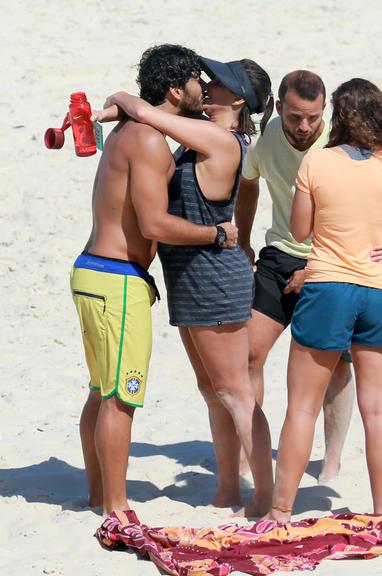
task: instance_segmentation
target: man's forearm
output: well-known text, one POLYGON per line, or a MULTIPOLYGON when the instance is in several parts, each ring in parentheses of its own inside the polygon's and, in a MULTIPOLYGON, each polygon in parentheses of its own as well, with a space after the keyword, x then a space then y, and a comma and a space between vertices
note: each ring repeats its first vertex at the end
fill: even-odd
POLYGON ((178 245, 202 245, 213 244, 217 234, 216 226, 210 226, 195 224, 184 219, 170 214, 166 214, 156 219, 151 219, 145 223, 140 223, 140 227, 143 235, 147 238, 164 243, 178 245))

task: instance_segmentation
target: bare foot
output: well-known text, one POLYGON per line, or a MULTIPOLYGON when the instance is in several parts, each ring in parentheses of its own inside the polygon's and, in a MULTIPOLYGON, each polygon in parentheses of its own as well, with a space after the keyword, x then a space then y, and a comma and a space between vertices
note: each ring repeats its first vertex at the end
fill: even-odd
POLYGON ((264 517, 268 513, 270 512, 271 502, 268 498, 265 499, 257 498, 256 497, 252 500, 240 510, 233 515, 235 516, 260 519, 264 517))
POLYGON ((240 493, 238 490, 236 491, 227 492, 223 491, 218 491, 214 498, 210 504, 212 506, 220 508, 224 508, 233 506, 237 506, 241 505, 241 500, 240 493))
POLYGON ((108 507, 104 506, 103 511, 103 515, 105 516, 109 516, 112 512, 116 511, 120 511, 124 512, 125 511, 130 510, 129 504, 128 504, 127 500, 120 502, 116 502, 112 504, 108 507))
POLYGON ((254 517, 261 518, 266 514, 271 511, 273 492, 273 486, 271 489, 264 492, 256 491, 252 500, 244 507, 246 517, 254 517))
POLYGON ((321 472, 318 479, 318 484, 320 485, 324 485, 328 483, 329 481, 334 479, 338 477, 340 470, 340 466, 338 463, 336 464, 327 463, 324 461, 321 472))
POLYGON ((291 513, 289 512, 282 512, 278 510, 276 510, 272 508, 266 515, 261 518, 264 520, 269 520, 277 522, 284 523, 290 522, 291 517, 291 513))
POLYGON ((255 500, 248 503, 244 508, 245 516, 248 518, 260 518, 264 517, 265 514, 269 512, 270 504, 267 504, 263 502, 259 502, 255 500))
POLYGON ((291 518, 291 510, 282 509, 272 507, 268 514, 266 515, 265 519, 267 519, 279 522, 284 523, 290 522, 291 518))

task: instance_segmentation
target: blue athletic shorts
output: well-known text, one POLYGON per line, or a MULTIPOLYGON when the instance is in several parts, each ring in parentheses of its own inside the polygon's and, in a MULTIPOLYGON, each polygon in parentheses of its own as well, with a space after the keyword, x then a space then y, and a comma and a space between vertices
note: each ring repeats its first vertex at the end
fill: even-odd
POLYGON ((291 325, 291 332, 294 339, 301 345, 317 349, 332 351, 341 351, 350 348, 352 344, 369 347, 382 347, 382 290, 348 283, 336 282, 320 282, 318 283, 305 283, 295 309, 291 325))

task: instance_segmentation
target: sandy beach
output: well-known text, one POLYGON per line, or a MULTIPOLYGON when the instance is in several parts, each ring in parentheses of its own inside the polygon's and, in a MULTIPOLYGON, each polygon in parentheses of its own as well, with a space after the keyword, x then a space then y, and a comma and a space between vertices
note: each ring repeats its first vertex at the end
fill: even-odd
MULTIPOLYGON (((77 318, 69 290, 69 270, 88 238, 91 222, 91 191, 99 154, 89 158, 76 158, 69 130, 63 150, 48 151, 42 142, 45 128, 61 126, 72 92, 84 90, 94 108, 101 108, 106 96, 120 89, 135 92, 136 63, 147 46, 166 42, 183 44, 208 57, 227 61, 246 57, 256 60, 270 73, 275 93, 282 75, 296 68, 307 68, 321 74, 329 93, 340 83, 358 75, 382 85, 382 4, 376 0, 322 0, 216 1, 182 4, 173 0, 139 2, 51 0, 22 0, 10 4, 0 0, 2 19, 0 59, 3 79, 0 103, 2 122, 0 184, 0 285, 2 300, 0 415, 0 573, 6 575, 66 575, 96 576, 107 573, 152 576, 160 574, 155 566, 132 553, 104 551, 92 535, 103 519, 99 512, 86 508, 86 482, 79 437, 79 417, 87 392, 88 377, 77 318)), ((217 510, 206 507, 215 490, 214 458, 206 411, 176 329, 169 326, 165 293, 160 266, 156 258, 151 269, 158 282, 163 299, 153 307, 154 345, 145 408, 136 412, 128 477, 128 497, 141 520, 152 525, 219 525, 233 514, 231 509, 217 510)), ((341 511, 370 512, 372 507, 363 446, 363 429, 356 408, 344 450, 341 474, 327 486, 316 486, 324 447, 322 419, 318 423, 312 456, 294 508, 298 518, 324 515, 341 511)), ((286 365, 290 335, 287 330, 271 353, 266 369, 265 411, 269 419, 275 456, 286 403, 286 365)), ((320 576, 369 574, 382 576, 382 559, 366 561, 323 562, 315 572, 320 576)), ((261 248, 271 217, 269 196, 264 184, 252 237, 256 252, 261 248)), ((252 486, 249 478, 243 480, 243 498, 249 498, 252 486)))

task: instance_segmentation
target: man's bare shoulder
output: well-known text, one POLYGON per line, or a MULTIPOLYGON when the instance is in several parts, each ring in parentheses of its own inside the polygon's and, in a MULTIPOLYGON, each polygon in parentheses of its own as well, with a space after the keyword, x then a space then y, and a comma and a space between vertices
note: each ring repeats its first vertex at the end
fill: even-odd
POLYGON ((135 148, 139 148, 140 151, 145 150, 149 152, 153 151, 157 152, 162 150, 170 152, 169 148, 163 134, 159 131, 151 126, 130 120, 127 122, 118 130, 118 126, 115 131, 120 131, 120 139, 133 144, 135 148))
POLYGON ((128 168, 137 170, 142 166, 149 165, 161 171, 169 171, 173 161, 170 149, 162 133, 148 125, 138 123, 132 120, 119 123, 108 136, 103 154, 104 159, 111 161, 121 169, 124 170, 128 168))

